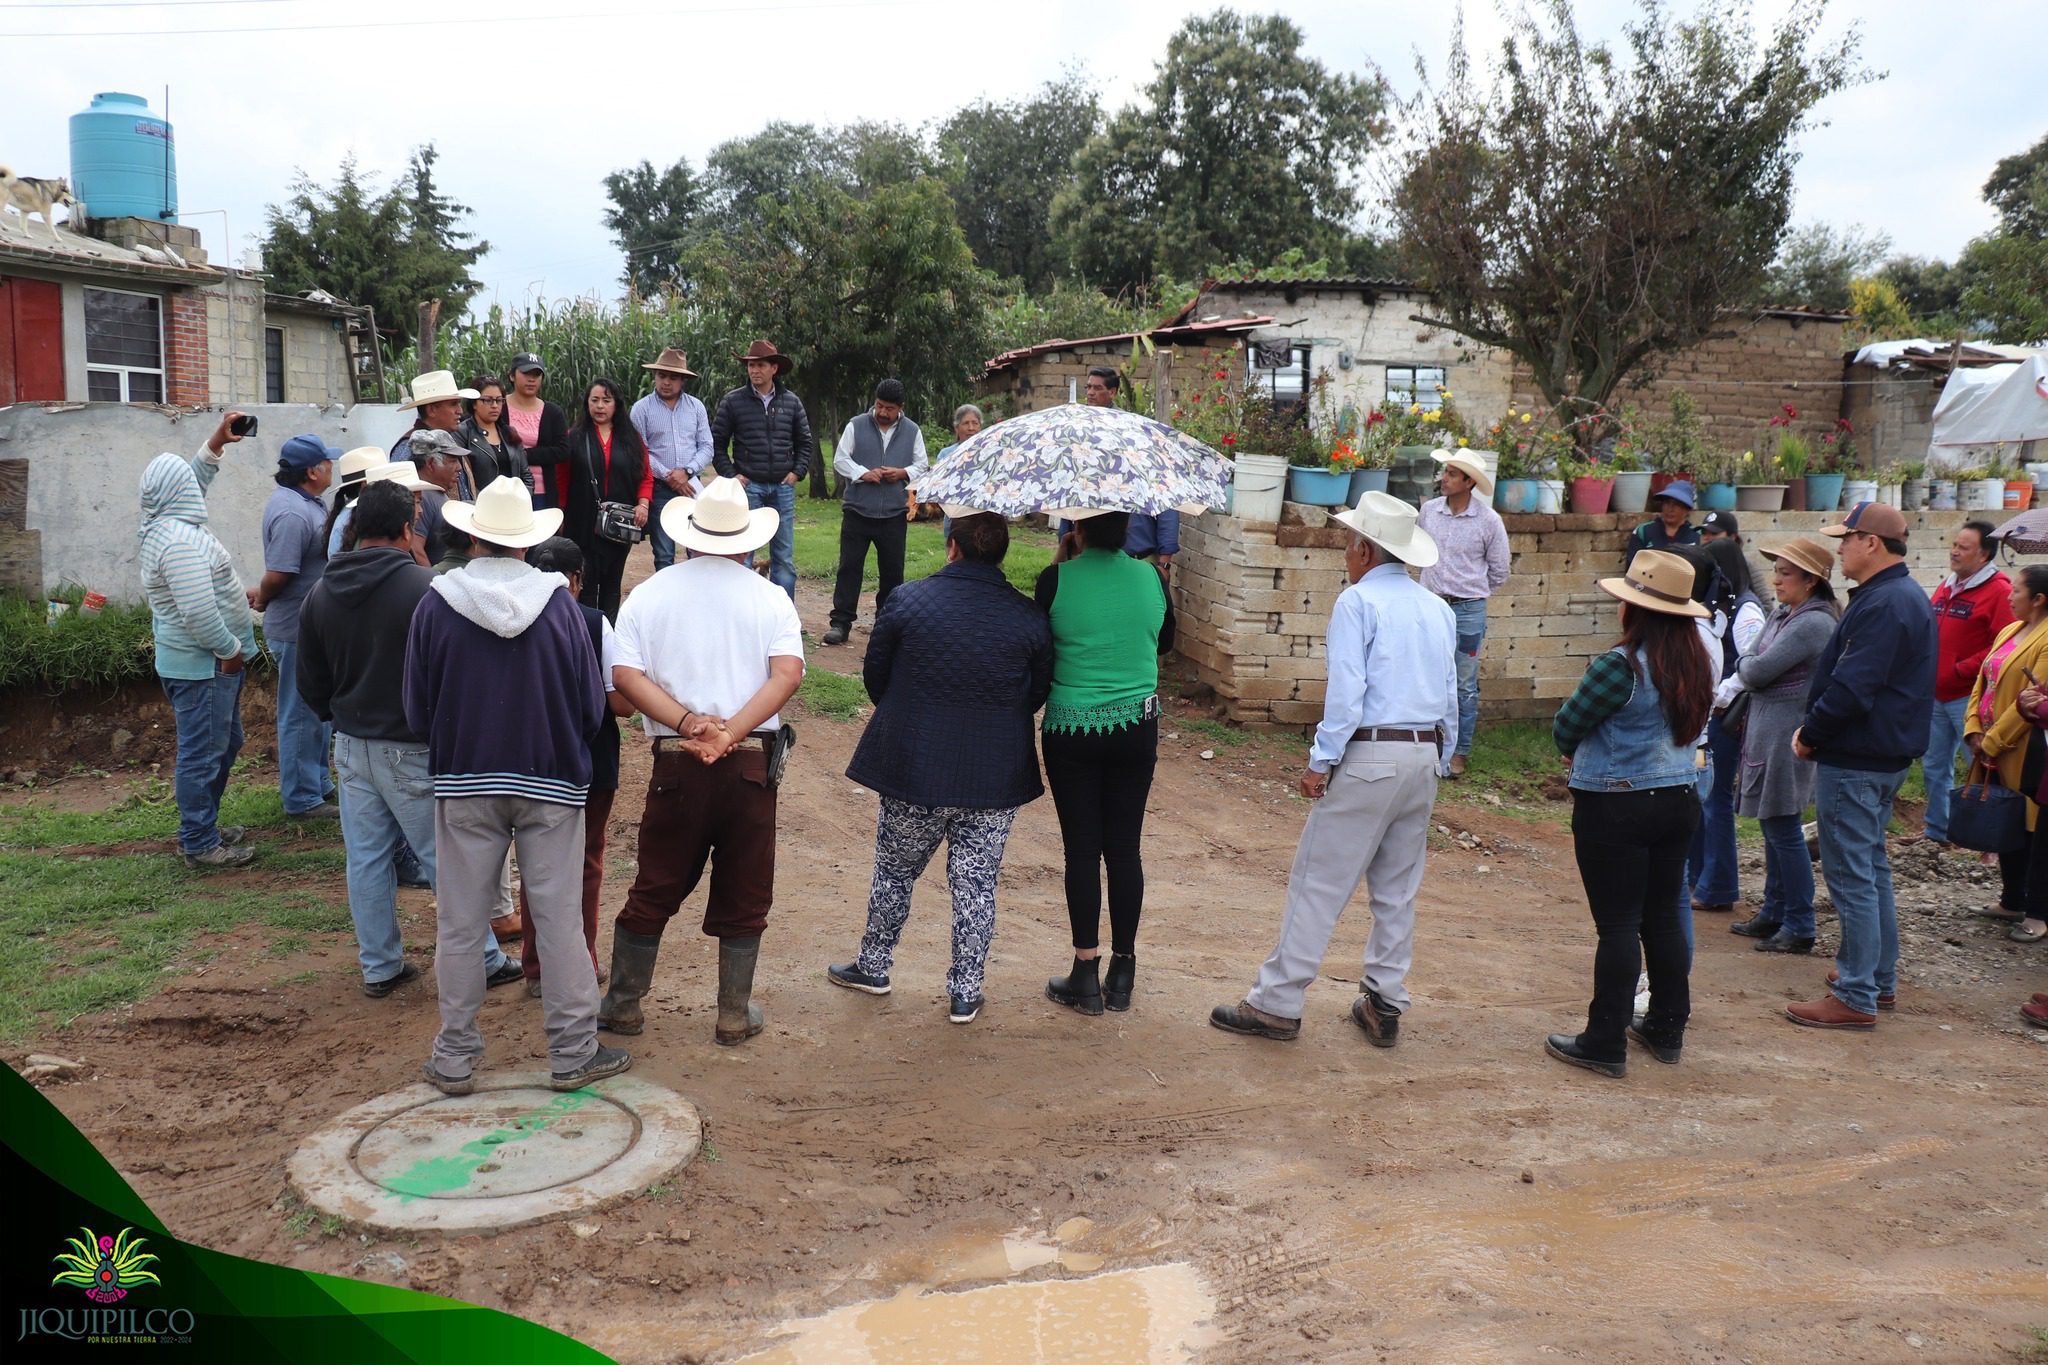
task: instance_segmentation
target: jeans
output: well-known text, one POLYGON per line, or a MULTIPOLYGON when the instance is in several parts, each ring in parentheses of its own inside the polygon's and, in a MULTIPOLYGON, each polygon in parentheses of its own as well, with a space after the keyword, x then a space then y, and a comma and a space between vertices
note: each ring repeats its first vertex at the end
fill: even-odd
POLYGON ((1074 945, 1079 951, 1098 948, 1102 898, 1102 871, 1106 865, 1113 953, 1132 956, 1142 910, 1144 875, 1140 852, 1146 803, 1156 764, 1158 721, 1152 718, 1116 730, 1074 733, 1045 732, 1042 737, 1044 763, 1059 822, 1065 857, 1064 885, 1074 945))
POLYGON ((1766 924, 1776 924, 1789 937, 1812 939, 1816 934, 1815 885, 1800 814, 1763 818, 1759 821, 1765 841, 1765 889, 1758 915, 1766 924))
MULTIPOLYGON (((436 881, 433 787, 425 745, 364 739, 337 732, 335 742, 342 830, 347 862, 347 889, 364 982, 374 984, 395 977, 405 964, 396 910, 395 852, 402 843, 410 843, 430 884, 436 881)), ((492 937, 485 952, 485 973, 497 971, 507 959, 492 937)))
POLYGON ((874 518, 844 508, 840 534, 839 557, 829 621, 832 626, 850 628, 855 620, 869 548, 874 547, 878 572, 875 611, 877 619, 888 597, 903 581, 908 518, 902 515, 874 518))
POLYGON ((657 475, 654 485, 649 519, 646 529, 656 571, 671 566, 675 560, 675 543, 661 530, 660 519, 662 509, 678 495, 657 475))
POLYGON ((1817 764, 1815 803, 1823 867, 1839 922, 1840 942, 1836 959, 1837 980, 1831 991, 1842 1003, 1864 1014, 1874 1014, 1877 995, 1895 993, 1899 946, 1891 870, 1885 843, 1885 829, 1907 770, 1888 773, 1865 772, 1817 764))
POLYGON ((203 679, 162 679, 162 686, 173 707, 176 732, 175 800, 180 813, 179 848, 186 855, 206 854, 219 844, 218 819, 220 802, 244 738, 239 703, 245 673, 240 672, 203 679))
POLYGON ((296 683, 296 642, 270 641, 278 672, 276 693, 277 753, 283 807, 288 814, 304 813, 328 799, 335 789, 329 773, 329 753, 332 736, 331 726, 320 719, 299 695, 296 683))
MULTIPOLYGON (((749 480, 745 490, 751 508, 773 507, 781 516, 776 532, 769 544, 771 581, 795 600, 794 531, 795 485, 786 483, 765 484, 749 480)), ((747 561, 752 567, 751 553, 747 561)))
POLYGON ((1483 599, 1449 603, 1456 622, 1456 648, 1455 663, 1459 712, 1458 733, 1454 753, 1469 757, 1476 728, 1479 693, 1478 683, 1481 648, 1487 626, 1487 601, 1483 599))
POLYGON ((1701 785, 1702 818, 1691 847, 1688 869, 1692 898, 1704 904, 1719 905, 1733 904, 1741 899, 1735 832, 1734 788, 1739 774, 1742 745, 1741 734, 1727 732, 1717 717, 1708 725, 1711 777, 1703 774, 1701 785))
POLYGON ((1968 703, 1968 696, 1951 701, 1936 701, 1932 708, 1929 745, 1921 760, 1927 795, 1922 833, 1926 838, 1947 843, 1949 812, 1957 752, 1961 745, 1968 703))
POLYGON ((1678 910, 1685 855, 1699 818, 1698 798, 1690 785, 1621 792, 1573 791, 1572 829, 1576 859, 1598 936, 1594 967, 1594 992, 1581 1044, 1590 1056, 1606 1061, 1624 1060, 1638 974, 1647 968, 1652 998, 1643 1027, 1659 1039, 1681 1034, 1689 1018, 1689 957, 1679 922, 1689 919, 1678 910))

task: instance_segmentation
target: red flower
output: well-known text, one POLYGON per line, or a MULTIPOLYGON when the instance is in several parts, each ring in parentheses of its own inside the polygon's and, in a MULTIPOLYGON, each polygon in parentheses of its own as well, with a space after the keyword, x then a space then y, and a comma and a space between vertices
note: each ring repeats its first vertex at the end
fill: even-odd
POLYGON ((1227 371, 1223 370, 1218 370, 1214 376, 1219 380, 1227 379, 1227 371))
POLYGON ((1788 403, 1783 405, 1783 411, 1788 419, 1796 419, 1798 415, 1797 409, 1792 405, 1788 403))
POLYGON ((1836 429, 1841 432, 1845 433, 1849 433, 1853 430, 1851 421, 1846 418, 1839 418, 1836 424, 1836 429))
POLYGON ((1222 439, 1221 443, 1225 446, 1234 446, 1236 442, 1236 438, 1234 433, 1227 433, 1222 439))

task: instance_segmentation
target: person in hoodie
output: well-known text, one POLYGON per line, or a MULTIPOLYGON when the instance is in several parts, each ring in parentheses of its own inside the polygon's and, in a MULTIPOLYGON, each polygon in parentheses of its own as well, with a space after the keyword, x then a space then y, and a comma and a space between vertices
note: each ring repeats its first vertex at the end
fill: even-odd
MULTIPOLYGON (((395 851, 410 843, 429 886, 435 875, 434 804, 425 740, 409 725, 402 703, 406 638, 412 618, 434 575, 414 560, 413 495, 399 483, 378 480, 365 488, 355 506, 356 549, 334 557, 300 611, 296 675, 298 693, 321 720, 333 726, 341 826, 347 857, 347 883, 365 994, 380 999, 420 974, 404 957, 395 899, 395 851)), ((483 952, 487 986, 519 981, 522 968, 488 937, 483 952)))
POLYGON ((541 995, 554 1089, 569 1091, 629 1068, 626 1051, 598 1044, 596 974, 580 933, 585 803, 592 778, 590 746, 606 710, 597 654, 563 575, 542 572, 524 563, 525 552, 559 532, 562 512, 533 507, 529 490, 513 478, 499 477, 471 504, 447 503, 448 523, 481 544, 465 570, 434 577, 411 619, 402 692, 410 731, 426 737, 435 800, 434 839, 437 858, 437 976, 441 1025, 422 1076, 446 1094, 471 1094, 485 1045, 476 1020, 487 986, 482 960, 505 853, 516 842, 537 944, 549 964, 541 995))
POLYGON ((198 452, 190 457, 161 453, 146 467, 140 485, 139 570, 152 615, 155 669, 173 709, 177 744, 174 790, 180 817, 178 846, 188 865, 207 869, 242 866, 254 858, 243 828, 218 824, 220 803, 243 738, 239 701, 247 662, 257 651, 250 600, 225 546, 207 529, 206 491, 219 472, 225 446, 242 440, 230 429, 241 413, 229 410, 198 452))

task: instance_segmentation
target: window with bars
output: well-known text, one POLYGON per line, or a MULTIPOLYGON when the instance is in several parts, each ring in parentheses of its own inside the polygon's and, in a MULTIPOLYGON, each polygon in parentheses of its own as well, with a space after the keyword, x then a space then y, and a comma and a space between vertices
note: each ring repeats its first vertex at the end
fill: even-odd
POLYGON ((1249 386, 1265 389, 1271 396, 1275 411, 1291 410, 1305 420, 1310 389, 1310 345, 1281 341, 1253 343, 1250 354, 1249 386))
POLYGON ((82 292, 84 301, 88 399, 95 401, 161 403, 165 395, 164 348, 162 325, 163 302, 160 296, 86 287, 82 292))
POLYGON ((285 377, 284 332, 282 328, 270 327, 265 329, 264 344, 264 378, 266 403, 285 403, 285 377))
POLYGON ((1446 371, 1443 367, 1415 366, 1388 366, 1386 370, 1386 398, 1400 405, 1420 405, 1426 411, 1439 410, 1442 404, 1441 388, 1446 387, 1446 371))

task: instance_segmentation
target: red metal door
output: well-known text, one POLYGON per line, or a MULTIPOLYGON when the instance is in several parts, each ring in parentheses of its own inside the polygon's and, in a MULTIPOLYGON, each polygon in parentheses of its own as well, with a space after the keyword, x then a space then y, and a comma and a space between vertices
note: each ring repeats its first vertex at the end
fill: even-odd
POLYGON ((21 401, 62 400, 66 397, 64 382, 61 287, 53 282, 0 276, 0 405, 21 401))

